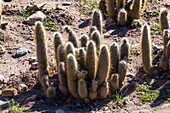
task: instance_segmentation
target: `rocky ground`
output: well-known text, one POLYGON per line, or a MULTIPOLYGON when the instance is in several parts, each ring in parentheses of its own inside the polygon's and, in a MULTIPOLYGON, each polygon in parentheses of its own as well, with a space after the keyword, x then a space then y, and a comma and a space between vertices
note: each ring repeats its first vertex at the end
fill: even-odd
MULTIPOLYGON (((37 10, 42 11, 47 18, 44 23, 48 40, 48 53, 50 65, 50 70, 53 76, 50 77, 50 81, 56 86, 58 79, 58 77, 55 65, 53 41, 54 33, 57 31, 61 32, 65 41, 67 41, 68 37, 66 33, 63 29, 64 25, 69 25, 76 33, 79 38, 83 34, 88 34, 91 24, 91 14, 89 14, 94 6, 95 8, 97 4, 93 4, 91 9, 89 4, 83 4, 75 0, 29 0, 25 1, 19 0, 13 0, 10 2, 4 2, 3 6, 2 19, 3 26, 0 29, 0 43, 6 51, 4 54, 0 54, 0 75, 3 75, 5 79, 0 88, 0 92, 5 89, 10 88, 18 89, 25 86, 20 84, 25 84, 27 90, 24 94, 18 93, 14 98, 7 98, 11 101, 13 99, 22 105, 27 104, 26 108, 31 112, 43 112, 50 113, 54 112, 58 109, 61 109, 68 113, 75 112, 88 112, 92 111, 101 112, 108 112, 147 113, 154 112, 161 113, 166 113, 170 112, 170 91, 170 81, 166 78, 169 76, 167 72, 162 72, 162 74, 153 77, 149 77, 143 72, 140 51, 140 37, 141 31, 140 27, 134 28, 127 26, 116 26, 109 28, 107 24, 108 22, 106 18, 103 21, 104 31, 103 29, 104 34, 101 42, 110 45, 114 41, 119 43, 123 37, 127 37, 131 46, 131 53, 128 70, 128 76, 126 78, 122 91, 126 95, 125 99, 121 99, 123 103, 116 103, 114 94, 110 94, 106 100, 98 100, 85 104, 71 97, 64 97, 56 88, 57 94, 56 99, 52 101, 45 98, 45 97, 42 93, 42 88, 37 78, 38 74, 38 69, 32 69, 30 58, 36 57, 36 54, 34 38, 34 26, 27 18, 37 10), (136 82, 140 85, 146 82, 150 84, 156 90, 160 92, 154 100, 144 103, 136 95, 139 91, 134 91, 133 93, 123 90, 126 89, 130 89, 129 80, 133 78, 134 75, 136 82), (89 10, 82 10, 84 6, 89 10), (72 4, 63 4, 66 1, 72 4), (24 9, 30 10, 28 14, 24 9)), ((166 0, 153 0, 148 2, 141 18, 142 22, 147 22, 151 28, 151 32, 155 59, 152 62, 156 64, 163 47, 163 41, 160 30, 159 17, 160 7, 166 7, 170 11, 170 1, 166 0)), ((0 95, 0 103, 3 113, 7 112, 9 109, 9 105, 6 98, 0 95)))

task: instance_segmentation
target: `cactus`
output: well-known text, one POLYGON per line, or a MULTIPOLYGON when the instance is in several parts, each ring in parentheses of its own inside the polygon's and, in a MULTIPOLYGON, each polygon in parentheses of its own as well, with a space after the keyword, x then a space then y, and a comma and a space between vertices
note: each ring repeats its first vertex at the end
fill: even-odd
POLYGON ((98 31, 99 31, 101 35, 102 33, 102 15, 100 10, 95 9, 93 12, 92 19, 92 26, 96 26, 98 31))
POLYGON ((58 50, 58 54, 57 52, 58 59, 57 57, 58 61, 59 62, 65 62, 65 56, 66 58, 65 49, 64 45, 60 44, 62 45, 59 45, 58 50))
POLYGON ((2 23, 2 16, 3 6, 3 2, 4 1, 0 0, 0 26, 2 23))
POLYGON ((112 74, 110 80, 110 87, 113 93, 114 92, 119 88, 119 75, 115 73, 116 74, 112 74))
POLYGON ((109 76, 110 68, 110 53, 107 46, 105 45, 104 44, 101 48, 101 50, 99 60, 97 72, 97 77, 96 75, 98 82, 99 85, 103 84, 103 82, 106 82, 109 76))
POLYGON ((43 86, 44 92, 46 92, 46 91, 49 86, 49 71, 46 69, 39 69, 39 80, 41 85, 43 86))
POLYGON ((85 48, 85 51, 89 40, 89 39, 88 35, 83 34, 80 38, 81 42, 81 46, 85 48))
POLYGON ((163 54, 161 57, 159 67, 162 68, 163 71, 167 71, 169 67, 169 62, 166 56, 166 55, 163 54))
POLYGON ((118 20, 117 21, 119 25, 126 25, 127 21, 127 13, 125 9, 124 8, 120 9, 120 11, 118 13, 118 20))
POLYGON ((130 46, 128 42, 127 38, 124 38, 122 41, 122 43, 120 47, 120 60, 121 60, 126 56, 128 58, 129 58, 130 48, 130 46))
POLYGON ((127 63, 123 60, 122 59, 119 63, 118 68, 119 79, 119 83, 121 86, 123 81, 124 81, 127 71, 127 63))
POLYGON ((70 53, 74 55, 75 55, 75 50, 73 44, 71 42, 67 42, 66 45, 66 52, 65 52, 67 56, 69 53, 70 53))
POLYGON ((140 16, 142 9, 141 10, 142 6, 142 0, 133 0, 133 2, 132 9, 130 14, 132 19, 136 19, 140 18, 140 16))
POLYGON ((111 74, 116 73, 118 72, 118 68, 119 58, 119 49, 117 43, 112 43, 110 47, 110 55, 111 69, 110 70, 111 74))
POLYGON ((147 74, 152 75, 157 75, 159 73, 157 69, 153 68, 152 63, 152 49, 151 42, 150 29, 148 25, 146 24, 145 23, 142 27, 142 32, 141 41, 141 45, 142 61, 144 70, 147 74))
POLYGON ((96 77, 97 65, 97 61, 96 50, 95 43, 92 41, 91 40, 88 44, 87 49, 86 59, 86 63, 85 66, 86 64, 86 69, 88 72, 88 74, 87 79, 91 81, 92 79, 96 77))
POLYGON ((78 41, 76 33, 71 29, 67 26, 65 26, 65 28, 63 29, 65 29, 68 34, 69 32, 69 37, 68 41, 72 42, 75 48, 78 48, 78 41))
POLYGON ((106 98, 109 92, 109 87, 108 82, 104 82, 101 87, 100 90, 100 98, 101 100, 106 98))
POLYGON ((93 79, 92 82, 92 84, 89 91, 89 99, 92 100, 96 99, 97 95, 98 81, 95 79, 93 79))
POLYGON ((107 0, 107 12, 110 18, 112 18, 114 20, 116 14, 115 9, 115 7, 114 0, 107 0))
POLYGON ((91 39, 95 42, 96 48, 96 52, 98 56, 99 54, 100 46, 101 40, 101 36, 99 32, 98 31, 94 31, 91 36, 91 39))
POLYGON ((52 99, 54 99, 56 94, 55 89, 55 87, 54 89, 52 86, 48 87, 47 92, 46 96, 47 94, 47 98, 52 99))
POLYGON ((79 98, 79 96, 77 90, 78 90, 77 85, 77 81, 76 83, 78 70, 77 62, 75 58, 75 56, 70 53, 70 54, 67 55, 67 62, 66 60, 67 64, 67 76, 68 88, 73 97, 78 98, 79 98))
POLYGON ((97 27, 95 26, 91 26, 89 36, 91 40, 91 34, 95 31, 97 31, 97 27))
POLYGON ((56 62, 57 66, 59 64, 58 59, 58 55, 57 57, 58 53, 57 55, 58 51, 58 46, 61 44, 63 44, 62 40, 62 36, 61 33, 57 32, 54 34, 54 50, 56 62))
MULTIPOLYGON (((125 6, 125 0, 116 0, 116 8, 119 9, 120 9, 125 6)), ((113 1, 114 1, 115 0, 113 0, 113 1)))
POLYGON ((160 20, 159 18, 160 22, 162 31, 163 33, 164 29, 169 29, 170 28, 169 23, 169 19, 168 10, 166 8, 162 8, 160 14, 160 20))
POLYGON ((168 29, 164 29, 163 33, 163 37, 164 49, 164 54, 166 51, 166 46, 168 42, 170 39, 170 30, 168 29))
POLYGON ((78 61, 80 70, 85 69, 86 65, 85 66, 86 60, 86 50, 85 52, 84 48, 79 48, 79 50, 78 61))
POLYGON ((166 56, 170 61, 170 40, 169 40, 166 46, 166 56))

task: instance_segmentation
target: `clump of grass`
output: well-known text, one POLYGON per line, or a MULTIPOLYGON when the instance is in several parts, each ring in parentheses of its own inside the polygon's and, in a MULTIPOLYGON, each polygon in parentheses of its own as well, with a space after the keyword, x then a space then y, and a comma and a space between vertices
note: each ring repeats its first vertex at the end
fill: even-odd
POLYGON ((124 106, 123 103, 124 100, 123 95, 122 93, 117 93, 116 91, 115 99, 112 101, 115 102, 117 106, 123 107, 124 106))
POLYGON ((46 18, 43 23, 44 25, 45 26, 49 28, 49 29, 53 31, 57 29, 57 25, 51 20, 48 18, 46 18))

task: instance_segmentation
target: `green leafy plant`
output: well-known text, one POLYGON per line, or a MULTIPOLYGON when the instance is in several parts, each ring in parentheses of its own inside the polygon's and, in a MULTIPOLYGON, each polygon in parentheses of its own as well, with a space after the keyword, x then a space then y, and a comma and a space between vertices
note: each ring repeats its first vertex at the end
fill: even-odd
POLYGON ((73 23, 71 19, 68 19, 67 22, 69 25, 73 25, 73 23))
POLYGON ((159 24, 156 24, 151 28, 156 31, 161 31, 161 26, 159 24))
POLYGON ((49 29, 53 31, 57 29, 57 25, 50 20, 49 18, 46 18, 44 22, 43 21, 44 26, 48 27, 49 29))

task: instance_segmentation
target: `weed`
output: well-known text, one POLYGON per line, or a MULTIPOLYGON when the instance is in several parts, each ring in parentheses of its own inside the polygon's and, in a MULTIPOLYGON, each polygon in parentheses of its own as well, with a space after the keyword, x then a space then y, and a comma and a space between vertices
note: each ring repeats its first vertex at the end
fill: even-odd
POLYGON ((131 47, 130 49, 130 53, 133 54, 134 47, 131 47))
POLYGON ((56 24, 52 22, 53 21, 49 19, 51 18, 46 18, 44 22, 43 21, 44 26, 48 27, 49 29, 53 31, 57 29, 57 25, 56 24))
POLYGON ((157 31, 161 31, 161 26, 159 24, 155 24, 152 28, 152 30, 157 31))
POLYGON ((69 25, 73 25, 73 23, 71 19, 68 19, 67 22, 69 25))
POLYGON ((58 6, 61 4, 59 3, 54 4, 57 6, 58 6))

